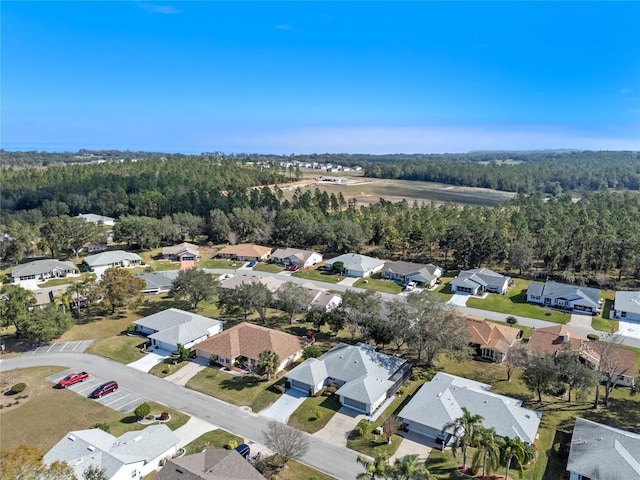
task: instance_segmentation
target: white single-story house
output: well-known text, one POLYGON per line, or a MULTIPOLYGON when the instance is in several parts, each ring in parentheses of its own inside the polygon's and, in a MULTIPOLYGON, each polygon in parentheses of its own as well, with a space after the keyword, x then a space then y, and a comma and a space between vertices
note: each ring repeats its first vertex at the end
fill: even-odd
POLYGON ((186 242, 184 242, 177 245, 165 247, 162 250, 162 255, 164 259, 176 262, 195 262, 199 256, 199 249, 197 245, 186 242))
POLYGON ((235 326, 201 342, 196 348, 196 356, 209 361, 213 358, 221 365, 228 366, 237 363, 245 368, 252 369, 257 367, 260 354, 267 349, 276 353, 280 359, 280 363, 274 372, 278 372, 301 357, 303 349, 312 343, 307 337, 298 337, 287 333, 246 322, 243 322, 235 326))
POLYGON ((264 480, 264 476, 249 462, 235 450, 208 448, 201 452, 171 459, 157 474, 153 479, 157 480, 264 480))
POLYGON ((43 282, 52 278, 60 278, 70 276, 78 276, 79 273, 75 265, 69 261, 61 261, 54 259, 47 259, 43 260, 37 260, 16 266, 11 269, 11 275, 10 282, 14 284, 31 284, 43 282))
POLYGON ((292 248, 285 248, 281 249, 276 249, 271 255, 273 262, 277 264, 287 266, 292 265, 296 265, 303 269, 305 269, 315 265, 323 261, 323 256, 319 253, 311 251, 292 248))
POLYGON ((564 284, 551 281, 543 283, 531 283, 527 290, 527 301, 548 307, 552 307, 591 314, 595 314, 599 311, 601 303, 600 296, 600 290, 596 288, 564 284))
POLYGON ((215 254, 216 256, 227 259, 243 261, 267 261, 270 257, 272 248, 259 245, 251 244, 239 244, 225 247, 215 254))
POLYGON ((88 222, 98 225, 115 226, 115 219, 111 217, 90 213, 88 214, 79 214, 78 217, 83 219, 88 222))
POLYGON ((472 295, 477 295, 486 292, 505 294, 507 291, 511 277, 499 274, 487 268, 481 268, 461 271, 458 275, 451 283, 451 288, 454 293, 468 293, 472 295))
POLYGON ((314 395, 324 387, 333 384, 339 387, 336 392, 342 405, 370 415, 391 396, 411 374, 411 366, 406 360, 376 352, 374 347, 365 344, 349 345, 341 343, 319 358, 309 358, 290 371, 285 376, 291 387, 309 394, 314 395))
POLYGON ((405 284, 412 282, 427 288, 433 287, 436 283, 438 279, 442 276, 443 272, 442 268, 433 264, 423 264, 400 261, 390 262, 385 263, 381 273, 382 278, 396 281, 405 284))
POLYGON ((190 348, 212 336, 222 332, 224 322, 174 308, 171 308, 133 322, 138 332, 148 337, 152 347, 171 352, 177 350, 177 343, 186 348, 190 348))
POLYGON ((135 274, 134 276, 145 281, 145 288, 143 289, 143 293, 149 295, 153 295, 170 292, 173 282, 177 277, 181 270, 168 270, 164 271, 145 273, 135 274))
POLYGON ((114 267, 127 268, 131 268, 142 265, 143 259, 137 254, 121 250, 114 250, 85 257, 83 263, 89 270, 94 271, 99 268, 109 268, 114 267))
POLYGON ((569 473, 569 480, 609 480, 636 479, 640 478, 640 434, 623 430, 581 418, 576 418, 572 436, 569 455, 566 469, 569 473))
POLYGON ((463 406, 472 414, 479 414, 483 416, 483 424, 485 428, 495 428, 497 437, 517 437, 530 445, 535 441, 541 418, 541 413, 522 407, 521 400, 490 392, 490 385, 439 372, 431 381, 424 384, 398 414, 410 431, 425 436, 429 440, 446 445, 453 435, 453 428, 443 430, 446 425, 463 415, 463 406))
POLYGON ((110 480, 122 480, 141 479, 159 467, 163 459, 176 455, 180 438, 164 424, 147 426, 142 430, 128 432, 116 437, 98 428, 70 432, 43 456, 43 462, 49 465, 57 461, 67 463, 74 471, 76 478, 83 478, 84 471, 89 467, 94 467, 104 471, 106 478, 110 480))
POLYGON ((351 277, 368 277, 382 270, 384 266, 384 261, 371 257, 359 254, 347 253, 326 261, 325 266, 329 269, 333 269, 333 265, 337 262, 343 262, 343 275, 351 277))
POLYGON ((264 277, 251 274, 242 274, 240 275, 230 276, 220 282, 219 287, 227 289, 234 289, 243 284, 254 284, 261 283, 273 293, 277 291, 286 281, 273 277, 264 277))
POLYGON ((615 318, 640 322, 640 291, 616 291, 613 310, 615 318))

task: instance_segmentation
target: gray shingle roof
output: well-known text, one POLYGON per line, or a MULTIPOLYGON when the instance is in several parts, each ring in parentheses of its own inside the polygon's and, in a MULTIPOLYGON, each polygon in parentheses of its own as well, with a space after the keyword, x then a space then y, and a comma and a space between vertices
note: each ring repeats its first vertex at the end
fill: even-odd
POLYGON ((145 281, 145 290, 160 289, 166 290, 171 288, 173 282, 181 270, 167 270, 169 271, 135 274, 134 276, 145 281))
POLYGON ((477 269, 473 269, 461 271, 458 276, 457 281, 470 280, 485 287, 488 285, 502 285, 508 277, 495 272, 486 268, 481 268, 477 269))
POLYGON ((246 460, 235 450, 208 449, 203 452, 196 454, 173 459, 165 465, 155 477, 156 480, 264 480, 263 476, 246 460))
POLYGON ((415 273, 415 274, 424 273, 424 271, 433 277, 435 273, 439 268, 438 266, 431 264, 423 264, 410 262, 400 261, 394 262, 388 262, 384 264, 383 272, 387 271, 393 273, 404 275, 415 273))
POLYGON ((304 361, 286 374, 286 377, 291 380, 299 381, 307 385, 317 385, 325 380, 329 376, 324 362, 315 358, 309 358, 304 361))
POLYGON ((546 297, 554 299, 559 298, 563 298, 570 301, 582 300, 593 307, 597 309, 600 296, 600 290, 596 288, 572 285, 565 284, 549 281, 543 284, 540 291, 540 284, 532 283, 527 290, 528 294, 546 297))
POLYGON ((521 407, 521 401, 513 398, 493 393, 488 390, 491 386, 440 372, 429 382, 424 384, 399 414, 401 418, 439 430, 463 414, 462 407, 466 407, 472 414, 481 414, 484 418, 483 425, 488 428, 494 427, 498 436, 513 438, 517 437, 528 443, 534 443, 540 420, 540 413, 521 407))
POLYGON ((219 320, 213 319, 174 308, 171 308, 157 313, 133 322, 136 325, 153 330, 157 332, 148 337, 162 342, 175 344, 179 343, 184 344, 188 343, 196 339, 208 334, 208 329, 223 323, 219 320))
POLYGON ((640 291, 616 291, 615 298, 614 307, 616 310, 633 313, 640 314, 640 291))
POLYGON ((393 385, 393 381, 367 375, 361 377, 350 381, 337 390, 336 394, 370 405, 382 397, 393 385))
POLYGON ((344 254, 326 261, 326 265, 332 265, 336 262, 342 262, 346 270, 362 271, 365 272, 376 268, 384 264, 385 261, 359 254, 347 253, 349 254, 344 254))
POLYGON ((39 275, 57 270, 66 271, 70 270, 76 272, 76 267, 71 261, 61 261, 54 259, 45 259, 43 260, 38 260, 16 266, 12 268, 11 273, 12 277, 16 278, 26 276, 39 275))
POLYGON ((142 262, 142 258, 137 254, 120 250, 115 250, 113 251, 103 252, 85 257, 84 262, 92 268, 99 266, 109 265, 121 262, 124 260, 142 262))
POLYGON ((640 478, 640 435, 618 429, 577 417, 573 433, 567 466, 567 470, 595 480, 609 480, 636 479, 640 478))

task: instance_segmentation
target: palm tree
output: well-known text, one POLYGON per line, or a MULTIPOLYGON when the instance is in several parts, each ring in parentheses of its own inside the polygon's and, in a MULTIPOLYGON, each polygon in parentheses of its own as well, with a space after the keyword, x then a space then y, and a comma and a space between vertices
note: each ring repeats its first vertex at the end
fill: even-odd
POLYGON ((477 432, 482 426, 483 417, 480 415, 472 415, 466 407, 462 407, 463 415, 444 425, 442 432, 444 433, 446 430, 453 429, 453 434, 456 438, 456 439, 452 446, 452 452, 455 458, 458 447, 463 451, 463 469, 466 469, 467 449, 469 445, 473 442, 477 432))
POLYGON ((82 282, 75 282, 70 285, 67 289, 65 293, 65 298, 75 298, 75 308, 77 312, 78 319, 81 319, 80 297, 84 295, 85 291, 85 284, 82 282))
POLYGON ((258 371, 262 374, 266 374, 268 379, 270 379, 273 372, 275 372, 278 367, 280 363, 280 358, 273 350, 267 349, 260 353, 257 366, 258 366, 258 371))
POLYGON ((357 480, 374 480, 378 478, 388 479, 391 467, 388 462, 388 455, 381 454, 376 456, 373 462, 366 457, 362 456, 357 456, 357 462, 364 467, 365 471, 357 475, 357 480))
POLYGON ((523 470, 523 466, 525 463, 525 444, 518 438, 512 439, 508 437, 504 437, 499 444, 501 461, 506 465, 506 471, 505 478, 508 479, 508 473, 514 461, 519 470, 520 476, 522 476, 523 470))
POLYGON ((426 463, 419 460, 418 455, 407 455, 397 460, 391 469, 390 479, 395 480, 433 480, 435 477, 429 471, 426 466, 426 463))
POLYGON ((480 428, 476 437, 471 445, 477 449, 472 460, 472 467, 475 472, 477 470, 481 460, 482 463, 482 478, 484 479, 487 470, 492 471, 496 468, 499 463, 500 457, 500 451, 498 442, 495 435, 496 435, 495 429, 493 427, 488 429, 484 428, 480 428))

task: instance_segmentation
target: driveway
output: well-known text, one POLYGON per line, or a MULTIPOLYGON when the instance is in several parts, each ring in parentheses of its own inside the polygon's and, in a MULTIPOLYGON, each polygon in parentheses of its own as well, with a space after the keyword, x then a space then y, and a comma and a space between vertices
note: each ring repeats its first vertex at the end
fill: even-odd
POLYGON ((466 303, 470 295, 465 293, 455 293, 447 303, 452 305, 461 306, 466 306, 466 303))
POLYGON ((592 315, 585 315, 573 313, 572 312, 570 320, 567 325, 571 327, 576 327, 586 329, 591 329, 592 315))
POLYGON ((621 319, 617 319, 619 323, 618 333, 625 336, 640 339, 640 322, 621 319))
POLYGON ((295 389, 290 388, 275 402, 269 407, 258 413, 262 416, 286 424, 289 418, 300 406, 309 397, 305 393, 295 389))
POLYGON ((358 282, 359 278, 351 277, 346 277, 341 281, 336 284, 350 287, 354 285, 357 280, 358 282))
POLYGON ((205 433, 218 429, 218 427, 206 421, 196 417, 190 417, 187 423, 173 432, 179 437, 178 447, 183 447, 195 440, 205 433))
POLYGON ((147 354, 142 358, 126 365, 127 366, 146 373, 152 368, 163 361, 167 358, 171 356, 171 352, 163 350, 157 349, 152 352, 147 354))
POLYGON ((359 414, 353 410, 348 408, 342 407, 332 418, 323 429, 312 435, 315 437, 321 439, 332 445, 340 447, 346 447, 348 437, 350 433, 361 419, 365 418, 365 414, 359 414))
POLYGON ((396 452, 391 456, 390 461, 392 463, 401 458, 407 455, 411 455, 415 454, 418 455, 419 459, 424 461, 429 455, 432 449, 432 448, 424 443, 425 439, 420 435, 418 435, 412 432, 403 432, 402 434, 403 438, 396 452))

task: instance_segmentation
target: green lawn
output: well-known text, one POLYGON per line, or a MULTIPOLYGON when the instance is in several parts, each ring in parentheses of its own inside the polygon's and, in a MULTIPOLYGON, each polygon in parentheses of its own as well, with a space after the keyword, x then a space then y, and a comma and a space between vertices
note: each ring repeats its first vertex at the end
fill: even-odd
POLYGON ((79 282, 84 282, 88 280, 95 280, 96 275, 92 273, 85 273, 78 277, 71 276, 60 278, 51 279, 43 283, 38 284, 38 288, 43 288, 63 285, 72 284, 79 282))
POLYGON ((274 381, 261 381, 255 377, 235 375, 221 371, 215 368, 206 368, 200 372, 189 380, 185 387, 201 392, 237 406, 250 406, 254 412, 258 412, 273 403, 278 398, 278 394, 268 388, 275 383, 274 381))
POLYGON ((186 455, 189 455, 200 452, 208 447, 219 448, 226 448, 232 441, 236 442, 236 446, 244 442, 244 439, 226 431, 221 429, 218 429, 207 432, 185 446, 186 455))
POLYGON ((284 267, 275 264, 257 263, 253 269, 253 270, 258 271, 273 273, 278 273, 283 271, 284 267))
POLYGON ((140 352, 140 348, 147 342, 143 338, 135 336, 121 335, 109 338, 108 341, 104 341, 92 344, 88 349, 88 353, 92 353, 126 364, 136 361, 145 355, 140 352))
POLYGON ((601 317, 597 316, 592 318, 591 325, 593 329, 605 332, 613 331, 614 332, 618 331, 619 327, 619 320, 611 320, 601 317))
MULTIPOLYGON (((149 425, 144 425, 137 422, 137 417, 131 412, 124 417, 117 421, 113 421, 109 423, 110 428, 109 433, 117 437, 129 431, 141 430, 147 427, 149 425)), ((155 402, 150 402, 151 414, 158 416, 163 412, 168 412, 170 416, 170 420, 166 424, 172 431, 186 424, 190 417, 187 415, 155 402)))
POLYGON ((189 362, 185 361, 174 364, 172 359, 165 359, 164 361, 152 367, 149 373, 156 376, 162 378, 166 377, 175 373, 185 366, 189 364, 189 362))
POLYGON ((308 270, 300 270, 292 274, 293 276, 310 280, 313 280, 331 283, 337 283, 345 278, 332 272, 316 269, 310 269, 308 270))
POLYGON ((453 293, 451 290, 451 282, 453 279, 453 277, 442 277, 438 280, 440 281, 440 285, 434 289, 434 293, 435 291, 441 299, 445 302, 451 299, 453 293))
POLYGON ((288 423, 290 425, 310 433, 314 433, 324 428, 329 421, 333 416, 341 407, 338 396, 335 395, 325 396, 320 395, 316 397, 309 397, 304 402, 291 416, 288 423))
POLYGON ((242 267, 246 262, 233 261, 224 259, 202 259, 198 261, 197 266, 199 268, 222 269, 236 269, 242 267))
POLYGON ((368 277, 370 278, 363 278, 359 279, 354 283, 354 287, 356 287, 374 291, 394 294, 398 294, 402 292, 403 288, 392 280, 385 280, 374 278, 368 277))
POLYGON ((469 298, 466 304, 468 307, 481 309, 514 315, 544 320, 556 323, 566 324, 570 318, 569 314, 532 304, 526 302, 527 281, 515 278, 515 285, 510 289, 506 295, 489 293, 485 299, 475 298, 469 298))

